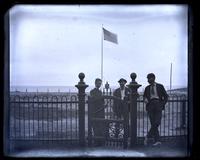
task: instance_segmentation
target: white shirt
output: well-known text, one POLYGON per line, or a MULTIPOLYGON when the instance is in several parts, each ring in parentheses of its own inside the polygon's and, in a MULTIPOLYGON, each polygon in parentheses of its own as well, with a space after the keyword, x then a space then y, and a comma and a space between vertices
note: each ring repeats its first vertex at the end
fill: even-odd
POLYGON ((156 98, 159 99, 156 87, 156 83, 154 83, 152 87, 152 84, 150 87, 150 99, 156 98), (154 93, 153 95, 151 92, 151 90, 153 86, 154 93))
POLYGON ((123 100, 125 96, 125 87, 124 89, 120 89, 121 93, 121 99, 123 100))

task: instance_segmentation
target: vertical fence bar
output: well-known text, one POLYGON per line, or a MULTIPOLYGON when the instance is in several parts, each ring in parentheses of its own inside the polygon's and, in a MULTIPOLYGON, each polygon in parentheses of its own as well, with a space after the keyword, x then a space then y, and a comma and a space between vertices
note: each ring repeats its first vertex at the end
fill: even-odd
POLYGON ((58 139, 59 135, 59 111, 58 113, 59 101, 57 96, 56 99, 57 97, 56 102, 56 112, 57 120, 57 124, 56 122, 57 128, 56 126, 57 131, 56 134, 57 132, 56 139, 58 139))
POLYGON ((178 112, 178 117, 177 124, 178 128, 177 135, 181 135, 181 122, 180 124, 181 120, 181 111, 182 113, 181 109, 182 111, 181 106, 182 104, 181 103, 183 102, 179 101, 181 102, 177 102, 179 103, 178 112))
POLYGON ((124 130, 123 144, 123 148, 126 149, 128 146, 128 136, 129 132, 128 134, 129 130, 128 131, 129 125, 128 127, 129 123, 128 124, 129 119, 128 114, 129 114, 128 107, 128 103, 127 102, 123 102, 123 106, 124 104, 123 108, 125 109, 124 112, 124 124, 123 122, 124 130))
POLYGON ((68 104, 70 104, 66 102, 66 117, 65 118, 66 124, 65 129, 66 127, 66 139, 68 139, 68 132, 67 134, 68 129, 67 131, 68 125, 67 127, 68 119, 67 121, 68 115, 68 104))
POLYGON ((53 112, 54 114, 53 107, 54 109, 53 102, 53 97, 51 97, 51 110, 52 108, 51 112, 52 110, 51 117, 52 121, 51 119, 52 125, 51 123, 52 130, 51 128, 52 140, 51 138, 52 142, 54 138, 54 129, 53 131, 54 127, 53 120, 53 114, 54 116, 53 112))
POLYGON ((162 122, 163 118, 163 114, 161 110, 161 116, 162 114, 161 118, 160 127, 159 125, 160 131, 159 133, 161 137, 162 133, 162 124, 163 126, 162 122))
POLYGON ((35 121, 34 123, 35 117, 35 97, 33 97, 33 101, 32 105, 33 113, 32 123, 33 127, 32 134, 33 139, 35 139, 34 130, 35 132, 35 121))
MULTIPOLYGON (((44 118, 45 120, 44 111, 44 103, 40 104, 42 105, 41 108, 41 118, 40 116, 42 128, 41 131, 41 138, 44 139, 44 118)), ((44 101, 44 99, 43 98, 45 97, 41 97, 43 103, 44 101)))
MULTIPOLYGON (((78 106, 76 102, 75 102, 76 110, 76 139, 78 136, 78 106)), ((77 101, 77 96, 75 100, 76 101, 77 101)))
POLYGON ((25 108, 27 108, 25 106, 27 102, 26 99, 26 97, 24 97, 24 101, 23 110, 23 116, 24 122, 23 120, 24 124, 23 122, 24 126, 24 140, 26 137, 26 117, 25 110, 26 112, 25 108))
POLYGON ((45 135, 44 133, 45 139, 49 140, 48 139, 48 137, 45 137, 50 134, 49 133, 49 115, 48 102, 48 98, 49 97, 45 96, 46 100, 45 101, 45 108, 44 106, 45 112, 45 117, 46 121, 45 126, 46 130, 45 128, 46 132, 46 136, 45 135))
POLYGON ((63 117, 63 124, 64 122, 63 129, 63 135, 64 137, 62 138, 67 139, 67 102, 68 100, 66 96, 65 103, 63 103, 63 109, 64 107, 63 114, 64 114, 63 117), (64 133, 65 133, 65 134, 64 135, 64 133))
POLYGON ((137 132, 137 137, 140 137, 140 117, 141 119, 140 114, 140 102, 138 103, 137 101, 137 108, 138 114, 137 112, 138 116, 137 127, 138 125, 137 129, 138 127, 137 132))
POLYGON ((50 118, 49 114, 50 110, 49 103, 49 97, 47 97, 47 126, 48 140, 48 144, 50 140, 50 119, 49 116, 50 118))
POLYGON ((15 140, 17 137, 17 116, 16 112, 17 114, 16 108, 19 107, 20 97, 19 97, 17 95, 15 100, 16 100, 15 102, 13 108, 14 106, 14 134, 15 132, 14 136, 15 134, 15 140), (19 100, 17 104, 17 99, 16 101, 17 97, 19 98, 19 100))
POLYGON ((184 98, 182 101, 182 106, 181 104, 182 110, 182 111, 181 114, 182 112, 181 117, 181 128, 185 129, 186 125, 186 101, 184 98))
MULTIPOLYGON (((185 123, 184 134, 188 134, 188 138, 190 136, 191 132, 190 133, 186 132, 188 131, 190 126, 189 127, 190 123, 189 112, 190 111, 188 107, 188 101, 186 97, 185 98, 185 113, 186 111, 185 116, 186 116, 185 123)), ((188 139, 189 141, 189 138, 188 139)))
POLYGON ((181 135, 181 129, 182 131, 181 123, 181 119, 182 107, 181 109, 182 105, 181 99, 180 99, 178 113, 178 122, 179 130, 178 135, 181 135))
MULTIPOLYGON (((113 118, 113 114, 114 114, 112 111, 112 109, 114 102, 113 103, 114 100, 110 98, 108 98, 106 102, 106 106, 107 105, 110 107, 108 108, 107 109, 107 119, 112 119, 113 118)), ((110 129, 109 124, 111 123, 107 123, 106 126, 107 130, 106 133, 106 137, 108 140, 110 136, 109 133, 109 127, 110 129)), ((109 95, 110 97, 111 95, 111 91, 109 95)), ((109 143, 110 145, 110 142, 109 143)))
POLYGON ((164 117, 163 115, 164 119, 164 124, 163 127, 164 125, 163 131, 164 129, 164 135, 163 135, 165 138, 165 125, 166 127, 165 122, 166 116, 165 107, 164 109, 163 113, 164 111, 164 117))
MULTIPOLYGON (((167 116, 168 114, 168 120, 167 118, 168 122, 168 137, 170 134, 170 112, 171 102, 167 102, 169 103, 168 108, 168 112, 167 116)), ((171 97, 170 98, 171 100, 171 97)))
POLYGON ((176 137, 178 133, 178 128, 179 130, 178 125, 178 115, 179 117, 178 109, 180 104, 179 99, 177 96, 176 100, 175 104, 176 102, 176 112, 175 110, 176 118, 176 137))
POLYGON ((72 117, 73 119, 72 114, 72 103, 70 103, 70 133, 71 143, 72 145, 72 133, 73 135, 72 130, 72 117))
POLYGON ((91 119, 92 114, 91 107, 91 99, 89 95, 88 97, 88 146, 91 146, 92 144, 92 125, 91 122, 92 124, 91 119))
MULTIPOLYGON (((114 119, 114 113, 113 108, 111 110, 111 108, 110 106, 110 112, 111 116, 110 114, 110 119, 114 119), (112 113, 111 111, 112 110, 112 113)), ((114 100, 112 100, 112 104, 114 105, 114 100)), ((112 108, 113 107, 114 107, 113 105, 112 108)))
POLYGON ((62 128, 63 122, 63 101, 64 103, 63 99, 63 95, 61 98, 61 138, 63 141, 63 126, 62 128))
POLYGON ((30 97, 28 97, 28 102, 27 106, 28 110, 27 113, 28 111, 27 115, 28 113, 28 139, 30 139, 30 133, 31 127, 30 126, 31 124, 30 119, 31 121, 30 112, 30 105, 31 107, 30 102, 30 97))
POLYGON ((18 131, 19 133, 19 137, 18 137, 20 140, 21 136, 21 98, 20 96, 19 103, 19 108, 18 112, 20 113, 18 113, 19 117, 19 121, 18 119, 19 123, 18 121, 19 125, 18 131))
POLYGON ((11 131, 11 133, 9 134, 11 134, 13 139, 15 139, 16 135, 15 129, 16 131, 15 127, 16 129, 16 125, 15 121, 16 117, 14 116, 16 116, 15 111, 16 102, 15 97, 13 97, 13 101, 10 105, 10 122, 9 126, 10 128, 12 123, 13 127, 14 128, 7 129, 11 131))
POLYGON ((40 126, 39 128, 40 124, 39 114, 40 112, 39 111, 40 107, 39 98, 38 96, 37 106, 37 110, 38 114, 37 113, 38 119, 37 117, 38 125, 38 129, 37 133, 38 137, 36 138, 40 139, 40 126))
MULTIPOLYGON (((142 110, 143 114, 142 118, 143 126, 142 133, 143 131, 143 137, 145 137, 144 132, 145 132, 144 128, 145 124, 144 121, 145 123, 145 113, 144 115, 145 111, 145 105, 146 104, 142 103, 143 105, 142 106, 142 110)), ((142 101, 143 103, 144 102, 143 97, 142 96, 142 101)))
POLYGON ((174 134, 174 98, 173 96, 172 103, 172 114, 171 112, 172 116, 172 137, 174 134))

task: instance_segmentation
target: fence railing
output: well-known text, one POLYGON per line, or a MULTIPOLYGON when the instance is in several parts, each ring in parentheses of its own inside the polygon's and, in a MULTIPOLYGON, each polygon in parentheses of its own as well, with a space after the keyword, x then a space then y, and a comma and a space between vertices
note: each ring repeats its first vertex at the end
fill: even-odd
MULTIPOLYGON (((79 113, 78 115, 79 108, 78 104, 79 102, 77 94, 69 95, 50 95, 52 94, 44 95, 27 94, 23 95, 10 95, 10 121, 9 128, 10 126, 9 140, 27 140, 50 141, 68 141, 71 143, 79 141, 79 113)), ((176 137, 187 136, 188 116, 188 103, 186 95, 170 95, 169 99, 165 107, 165 110, 162 111, 162 119, 161 124, 159 128, 161 138, 167 139, 172 137, 176 137)), ((144 137, 145 137, 150 127, 150 124, 143 100, 143 96, 141 94, 137 100, 137 139, 138 143, 144 137)), ((88 126, 87 122, 88 116, 88 112, 87 97, 86 95, 85 122, 85 137, 87 140, 88 126)))
MULTIPOLYGON (((187 125, 188 115, 188 104, 187 97, 184 95, 170 95, 167 104, 165 105, 165 109, 162 112, 162 118, 160 128, 159 126, 160 135, 162 138, 166 138, 182 136, 186 136, 187 134, 187 125)), ((149 121, 144 102, 143 103, 143 98, 144 97, 140 96, 137 101, 137 105, 138 111, 137 116, 138 114, 137 121, 137 137, 143 137, 147 135, 147 132, 150 128, 150 121, 149 121)))
POLYGON ((51 96, 47 95, 39 96, 34 95, 30 96, 27 95, 23 96, 16 95, 10 97, 10 140, 67 140, 74 141, 78 140, 78 99, 76 95, 68 96, 54 96, 56 95, 51 96))

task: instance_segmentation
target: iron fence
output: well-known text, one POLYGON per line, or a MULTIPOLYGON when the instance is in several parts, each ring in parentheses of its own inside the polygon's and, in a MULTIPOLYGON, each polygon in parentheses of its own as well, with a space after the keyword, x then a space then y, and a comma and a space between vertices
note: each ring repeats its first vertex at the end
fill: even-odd
MULTIPOLYGON (((79 142, 79 113, 78 115, 79 108, 78 104, 79 102, 77 94, 71 95, 52 95, 49 93, 40 95, 36 94, 12 95, 10 97, 10 107, 9 126, 10 130, 9 137, 10 140, 26 140, 49 141, 62 141, 79 142)), ((162 113, 162 120, 161 124, 159 128, 161 138, 166 139, 173 137, 178 138, 176 137, 187 136, 188 116, 188 103, 186 95, 170 95, 170 96, 165 108, 162 113)), ((150 124, 143 100, 143 96, 141 94, 137 100, 137 142, 140 143, 140 140, 145 137, 150 127, 150 124)), ((87 97, 86 95, 85 116, 85 137, 87 140, 88 126, 88 112, 87 97)), ((108 95, 113 95, 110 91, 108 95)))
MULTIPOLYGON (((165 108, 162 112, 162 115, 161 124, 159 127, 159 131, 161 138, 161 139, 166 140, 173 138, 186 137, 188 134, 188 103, 186 95, 179 95, 171 94, 169 97, 167 104, 166 103, 165 108)), ((140 96, 137 101, 137 112, 138 110, 137 117, 137 133, 138 141, 146 136, 148 131, 150 128, 150 122, 148 118, 148 115, 146 111, 145 104, 143 98, 143 96, 140 96)))
POLYGON ((50 140, 54 141, 63 140, 78 141, 78 124, 79 126, 78 119, 78 99, 76 95, 68 96, 44 95, 26 95, 24 96, 16 95, 10 97, 10 132, 9 136, 10 140, 46 140, 50 141, 50 140))

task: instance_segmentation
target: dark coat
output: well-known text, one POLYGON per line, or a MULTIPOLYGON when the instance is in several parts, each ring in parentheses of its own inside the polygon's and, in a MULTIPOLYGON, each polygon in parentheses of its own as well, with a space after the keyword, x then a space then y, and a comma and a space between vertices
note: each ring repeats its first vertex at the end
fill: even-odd
POLYGON ((125 113, 126 115, 125 110, 127 113, 129 109, 127 108, 127 110, 123 107, 128 107, 128 104, 127 104, 129 97, 130 91, 126 86, 125 88, 125 95, 124 100, 121 100, 121 93, 120 88, 118 88, 113 92, 113 96, 117 97, 119 98, 114 101, 113 111, 117 116, 117 117, 121 118, 125 113))
MULTIPOLYGON (((113 95, 121 99, 121 93, 120 88, 117 88, 113 93, 113 95)), ((130 91, 126 86, 125 89, 125 98, 123 99, 127 100, 130 93, 130 91)))
POLYGON ((90 93, 91 104, 93 116, 97 118, 104 118, 105 114, 104 108, 103 104, 104 106, 104 101, 102 97, 102 91, 101 91, 96 88, 95 88, 91 90, 90 93))
MULTIPOLYGON (((168 95, 163 85, 158 83, 156 83, 156 88, 160 103, 161 108, 164 109, 165 105, 166 104, 168 99, 168 95)), ((149 102, 150 104, 150 86, 152 85, 149 85, 145 88, 144 95, 143 94, 144 98, 147 98, 148 102, 146 105, 147 109, 148 107, 149 102)))

